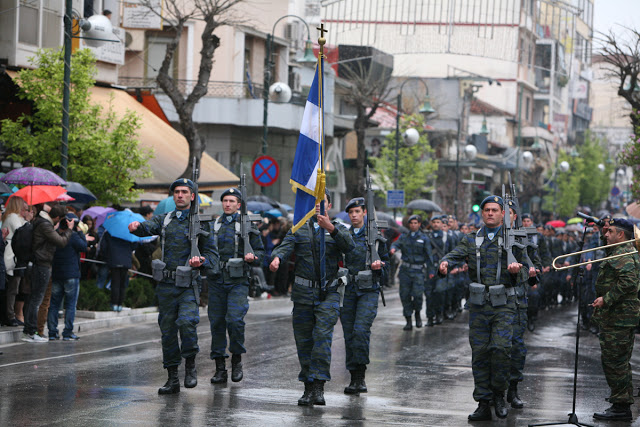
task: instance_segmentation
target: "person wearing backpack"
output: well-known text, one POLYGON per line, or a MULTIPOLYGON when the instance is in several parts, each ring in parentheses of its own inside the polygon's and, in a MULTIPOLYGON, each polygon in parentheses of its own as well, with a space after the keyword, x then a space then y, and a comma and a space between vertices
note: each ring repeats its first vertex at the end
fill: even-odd
POLYGON ((67 245, 71 237, 74 220, 64 218, 67 210, 59 205, 51 206, 47 204, 36 205, 38 214, 32 222, 33 229, 32 238, 33 265, 31 273, 31 293, 28 301, 25 305, 25 324, 23 330, 22 341, 35 343, 48 342, 47 338, 37 335, 37 314, 51 276, 53 258, 57 247, 61 248, 67 245), (58 223, 64 219, 67 223, 67 228, 63 230, 56 230, 58 223))

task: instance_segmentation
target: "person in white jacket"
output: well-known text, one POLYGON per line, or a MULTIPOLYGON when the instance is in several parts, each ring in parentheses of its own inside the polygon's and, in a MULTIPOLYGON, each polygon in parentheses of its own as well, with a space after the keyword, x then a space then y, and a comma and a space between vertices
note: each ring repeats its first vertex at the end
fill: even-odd
MULTIPOLYGON (((9 326, 22 326, 24 323, 16 318, 16 299, 23 273, 15 270, 16 262, 11 244, 12 238, 16 229, 20 228, 30 218, 31 214, 29 207, 23 199, 17 196, 13 196, 8 201, 5 211, 2 216, 2 228, 8 230, 4 255, 7 277, 6 302, 6 318, 9 326)), ((18 302, 21 313, 23 303, 18 302)))

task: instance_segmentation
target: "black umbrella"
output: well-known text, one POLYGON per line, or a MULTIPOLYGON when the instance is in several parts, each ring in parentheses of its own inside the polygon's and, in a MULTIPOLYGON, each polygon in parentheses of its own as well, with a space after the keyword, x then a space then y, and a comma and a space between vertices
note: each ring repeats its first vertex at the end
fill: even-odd
POLYGON ((66 187, 68 195, 74 198, 76 202, 81 203, 89 203, 93 201, 97 200, 97 197, 89 190, 81 184, 77 182, 68 181, 66 187))
POLYGON ((268 196, 260 194, 261 195, 255 195, 249 196, 247 197, 247 201, 253 201, 267 203, 274 207, 278 207, 280 203, 273 199, 268 196))
POLYGON ((442 210, 437 204, 432 201, 425 199, 416 199, 407 204, 405 207, 411 209, 421 210, 427 212, 432 212, 436 211, 438 212, 442 212, 442 210))
POLYGON ((4 194, 8 193, 9 195, 13 193, 13 191, 8 185, 1 181, 0 182, 0 194, 4 194))

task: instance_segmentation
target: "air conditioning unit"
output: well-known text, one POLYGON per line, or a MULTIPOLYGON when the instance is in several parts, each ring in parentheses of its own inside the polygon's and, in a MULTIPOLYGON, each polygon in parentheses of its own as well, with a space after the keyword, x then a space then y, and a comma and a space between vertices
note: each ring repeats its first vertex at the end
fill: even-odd
POLYGON ((125 32, 125 47, 126 51, 143 51, 145 42, 145 30, 136 30, 130 29, 125 32))

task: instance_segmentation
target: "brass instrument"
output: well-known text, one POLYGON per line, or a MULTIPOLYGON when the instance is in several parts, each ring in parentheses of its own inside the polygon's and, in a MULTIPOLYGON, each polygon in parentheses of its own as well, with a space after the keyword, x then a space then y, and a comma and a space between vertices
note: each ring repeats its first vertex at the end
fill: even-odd
POLYGON ((554 270, 559 271, 605 260, 618 258, 624 256, 640 252, 640 229, 636 226, 634 226, 634 239, 627 240, 622 242, 601 246, 585 250, 562 255, 555 258, 552 263, 554 270), (633 242, 636 250, 622 254, 615 255, 583 262, 567 266, 556 267, 556 261, 563 258, 599 250, 602 249, 626 244, 633 242))

